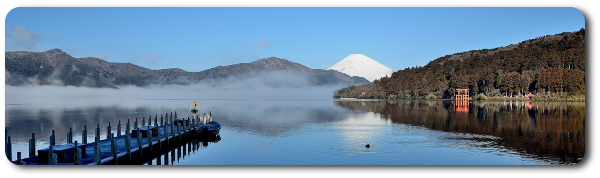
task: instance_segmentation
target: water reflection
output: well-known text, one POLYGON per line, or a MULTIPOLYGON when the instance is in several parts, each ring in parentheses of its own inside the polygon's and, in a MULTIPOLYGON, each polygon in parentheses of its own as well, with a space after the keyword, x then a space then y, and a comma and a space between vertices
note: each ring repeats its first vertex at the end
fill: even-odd
POLYGON ((336 100, 335 105, 355 110, 370 111, 379 114, 381 118, 397 123, 421 126, 431 129, 449 132, 495 136, 493 137, 466 137, 479 143, 492 143, 490 144, 479 144, 480 147, 491 146, 509 149, 523 156, 545 160, 551 163, 568 164, 577 162, 577 158, 583 158, 585 151, 585 102, 548 102, 536 101, 532 102, 520 101, 471 101, 468 105, 468 111, 464 109, 464 103, 457 104, 453 101, 397 100, 358 101, 336 100))
MULTIPOLYGON (((470 164, 538 164, 538 160, 543 160, 542 164, 553 163, 568 164, 583 156, 585 141, 585 102, 529 102, 519 101, 481 102, 473 101, 458 105, 452 101, 414 100, 196 100, 200 112, 212 111, 216 120, 224 126, 221 133, 227 137, 226 141, 213 146, 220 138, 213 141, 195 140, 168 151, 146 164, 167 165, 199 165, 203 164, 230 165, 258 164, 269 165, 280 165, 297 164, 302 165, 341 164, 360 165, 364 164, 375 165, 470 164), (365 148, 365 144, 371 144, 370 148, 365 148)), ((118 102, 101 102, 94 101, 58 104, 48 103, 24 105, 6 105, 5 124, 11 128, 8 132, 13 141, 13 156, 18 151, 27 154, 27 144, 32 132, 36 134, 38 148, 45 148, 52 130, 56 130, 57 145, 65 143, 68 130, 72 126, 75 140, 81 142, 81 132, 84 126, 88 126, 88 140, 93 140, 93 129, 98 124, 103 128, 111 122, 113 126, 122 119, 122 133, 127 119, 140 119, 177 111, 180 117, 188 117, 193 99, 187 100, 138 100, 125 104, 118 102)), ((102 128, 100 137, 106 137, 102 128)))
POLYGON ((386 133, 385 130, 389 128, 387 126, 391 125, 391 122, 381 122, 381 120, 373 119, 374 118, 381 118, 380 114, 371 112, 367 112, 363 113, 353 113, 347 114, 346 119, 338 121, 332 123, 333 128, 340 131, 339 133, 342 137, 342 142, 345 145, 340 150, 345 152, 360 153, 373 153, 379 149, 375 147, 372 149, 365 149, 365 145, 370 143, 373 144, 376 140, 380 138, 386 133))
POLYGON ((196 154, 202 149, 207 148, 209 144, 213 143, 217 143, 222 140, 220 134, 215 136, 207 137, 199 137, 186 143, 181 145, 156 157, 143 164, 146 165, 154 165, 152 164, 159 165, 176 165, 181 160, 185 160, 186 158, 196 154))
POLYGON ((321 100, 259 100, 245 101, 241 101, 229 102, 216 105, 210 109, 213 111, 219 113, 219 123, 226 125, 231 129, 243 132, 249 132, 260 135, 272 137, 277 136, 284 136, 291 131, 300 128, 302 124, 332 122, 344 120, 344 114, 346 110, 342 108, 333 106, 330 102, 325 102, 321 100))

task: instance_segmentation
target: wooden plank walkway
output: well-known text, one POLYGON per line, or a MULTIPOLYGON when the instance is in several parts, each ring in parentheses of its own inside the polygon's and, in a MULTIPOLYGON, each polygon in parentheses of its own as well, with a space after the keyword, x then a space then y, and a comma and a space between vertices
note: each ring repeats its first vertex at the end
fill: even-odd
MULTIPOLYGON (((155 117, 154 126, 149 126, 153 118, 149 118, 148 125, 142 120, 142 127, 137 127, 137 119, 134 125, 135 129, 129 131, 129 120, 126 126, 125 135, 120 135, 120 122, 117 127, 117 137, 112 133, 110 123, 107 127, 107 139, 103 140, 99 140, 100 134, 100 128, 96 127, 96 141, 91 143, 86 144, 69 143, 72 139, 72 132, 67 133, 67 144, 51 146, 50 147, 38 150, 38 156, 34 156, 20 160, 20 151, 18 154, 19 158, 12 162, 16 164, 35 165, 92 165, 143 164, 170 151, 174 152, 176 148, 185 147, 190 141, 195 140, 198 136, 195 131, 196 128, 212 119, 212 114, 190 118, 180 118, 173 120, 173 116, 171 113, 171 118, 163 122, 162 115, 160 119, 161 123, 158 122, 158 117, 155 117), (51 149, 53 154, 48 154, 51 149), (77 144, 77 149, 75 149, 75 144, 77 144)), ((10 152, 10 137, 7 137, 7 148, 10 152)), ((30 143, 30 152, 35 151, 35 145, 30 143)), ((54 143, 54 133, 50 138, 51 145, 54 143)), ((168 158, 165 156, 165 164, 168 158)), ((12 155, 8 154, 9 160, 12 155)), ((176 112, 174 117, 177 118, 176 112)), ((82 132, 86 133, 87 129, 82 132)))

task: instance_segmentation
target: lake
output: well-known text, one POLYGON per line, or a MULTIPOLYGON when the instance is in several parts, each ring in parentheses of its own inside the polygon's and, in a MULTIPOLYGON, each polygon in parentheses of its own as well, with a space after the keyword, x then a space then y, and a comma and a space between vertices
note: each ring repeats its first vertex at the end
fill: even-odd
MULTIPOLYGON (((69 127, 73 129, 75 140, 81 142, 81 132, 84 126, 95 128, 96 124, 105 129, 109 122, 114 126, 119 121, 124 125, 128 119, 132 120, 158 116, 176 111, 179 117, 191 117, 192 101, 196 102, 200 113, 213 113, 213 119, 222 125, 219 139, 211 142, 193 141, 179 149, 166 155, 171 165, 528 165, 575 164, 578 158, 583 158, 585 151, 585 102, 503 101, 471 101, 466 104, 448 100, 384 100, 288 99, 139 99, 122 100, 102 98, 52 99, 20 99, 7 96, 5 107, 5 126, 10 127, 7 131, 13 142, 13 161, 18 151, 27 156, 28 142, 32 133, 36 133, 36 148, 46 148, 53 129, 57 134, 56 144, 64 144, 69 127)), ((165 158, 160 157, 148 164, 157 164, 165 158)), ((88 131, 88 140, 93 140, 93 131, 88 131)), ((104 140, 107 136, 102 132, 101 136, 104 140)))

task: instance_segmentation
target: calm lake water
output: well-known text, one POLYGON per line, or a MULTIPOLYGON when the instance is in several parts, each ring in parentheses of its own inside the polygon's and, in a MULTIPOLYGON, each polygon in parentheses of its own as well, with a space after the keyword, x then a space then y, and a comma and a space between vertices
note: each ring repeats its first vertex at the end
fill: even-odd
MULTIPOLYGON (((222 125, 220 139, 210 142, 194 141, 166 155, 169 165, 404 165, 521 165, 574 164, 578 158, 583 158, 585 151, 585 102, 472 101, 466 104, 457 104, 453 101, 417 100, 340 100, 328 99, 284 100, 276 99, 262 100, 258 99, 204 100, 197 99, 199 113, 212 112, 214 119, 222 125), (372 147, 366 148, 366 143, 372 147)), ((132 100, 124 101, 97 98, 53 101, 23 100, 6 98, 5 126, 10 127, 8 131, 13 143, 13 161, 18 151, 27 156, 28 142, 32 132, 36 134, 36 145, 38 149, 47 147, 52 130, 56 130, 57 144, 64 144, 69 127, 74 129, 75 139, 80 142, 82 127, 95 128, 96 124, 105 129, 109 122, 114 126, 119 120, 124 126, 128 119, 133 120, 177 111, 178 117, 189 117, 193 100, 132 100)), ((162 156, 147 164, 166 164, 162 156)), ((93 140, 93 131, 88 133, 88 140, 93 140)), ((107 136, 102 132, 103 139, 107 136)))

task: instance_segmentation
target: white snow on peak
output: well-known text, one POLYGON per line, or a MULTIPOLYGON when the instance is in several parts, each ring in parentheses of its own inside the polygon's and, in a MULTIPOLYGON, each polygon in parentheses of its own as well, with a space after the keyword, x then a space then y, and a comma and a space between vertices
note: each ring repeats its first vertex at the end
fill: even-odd
POLYGON ((366 56, 362 54, 351 54, 339 62, 325 70, 336 70, 340 72, 344 73, 350 76, 356 76, 363 77, 372 82, 377 79, 386 76, 390 77, 393 72, 393 70, 366 56))

